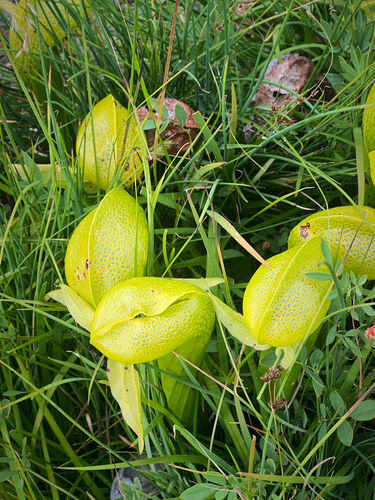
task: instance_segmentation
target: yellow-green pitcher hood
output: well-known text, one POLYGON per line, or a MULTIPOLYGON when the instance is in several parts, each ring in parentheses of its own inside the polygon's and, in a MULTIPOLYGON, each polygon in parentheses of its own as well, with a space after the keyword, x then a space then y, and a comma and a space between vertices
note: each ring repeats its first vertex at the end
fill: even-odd
POLYGON ((79 129, 76 142, 76 148, 79 165, 83 172, 85 177, 100 188, 105 189, 110 186, 115 176, 127 186, 132 186, 142 176, 143 166, 141 154, 141 141, 146 142, 143 131, 137 124, 135 118, 110 94, 95 105, 91 111, 85 118, 79 129))
POLYGON ((143 210, 133 197, 121 188, 117 188, 112 190, 104 197, 99 206, 87 215, 76 228, 69 242, 65 258, 65 272, 67 281, 70 287, 90 304, 95 307, 105 292, 122 281, 143 274, 146 266, 148 249, 148 228, 145 214, 143 210))
POLYGON ((208 294, 201 289, 183 281, 166 278, 140 277, 125 281, 111 289, 102 299, 96 309, 91 327, 90 341, 95 347, 109 358, 127 364, 145 362, 162 357, 189 341, 195 338, 197 351, 203 350, 211 334, 214 323, 215 314, 211 299, 208 294))

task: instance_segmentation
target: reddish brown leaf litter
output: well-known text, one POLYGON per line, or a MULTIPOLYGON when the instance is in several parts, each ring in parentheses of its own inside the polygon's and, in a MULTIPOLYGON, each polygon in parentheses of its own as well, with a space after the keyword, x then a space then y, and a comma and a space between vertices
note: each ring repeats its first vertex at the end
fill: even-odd
POLYGON ((270 64, 263 78, 275 84, 262 83, 259 87, 258 91, 254 98, 255 106, 269 106, 275 111, 279 110, 288 102, 296 97, 286 89, 289 89, 298 94, 303 90, 316 65, 307 58, 296 53, 290 53, 283 56, 280 62, 276 58, 270 64))
MULTIPOLYGON (((306 100, 314 100, 321 99, 325 101, 332 99, 335 93, 332 87, 329 83, 322 75, 318 75, 314 81, 308 83, 316 65, 306 57, 302 56, 297 53, 289 53, 282 56, 281 60, 277 59, 272 60, 267 69, 263 79, 253 100, 253 107, 268 113, 276 114, 276 120, 290 124, 296 119, 295 113, 292 118, 288 113, 296 106, 300 105, 306 100), (309 86, 309 92, 302 95, 307 86, 309 86), (273 83, 265 83, 266 80, 273 83)), ((249 141, 255 130, 250 123, 243 128, 245 143, 249 141)), ((265 124, 263 119, 258 112, 254 119, 260 124, 265 124)))
POLYGON ((245 16, 249 15, 253 6, 254 2, 253 0, 241 0, 243 1, 239 1, 236 8, 236 14, 239 16, 245 16))
MULTIPOLYGON (((171 98, 164 98, 163 107, 160 126, 161 132, 161 137, 169 154, 174 155, 186 152, 190 148, 191 143, 196 137, 199 131, 199 127, 193 117, 194 110, 189 106, 181 101, 171 98), (168 123, 166 128, 164 123, 167 119, 168 123)), ((152 122, 156 125, 158 120, 158 112, 154 110, 150 111, 147 107, 143 106, 137 110, 141 124, 144 120, 152 122)), ((146 128, 145 132, 149 147, 154 146, 155 134, 155 128, 146 128)))

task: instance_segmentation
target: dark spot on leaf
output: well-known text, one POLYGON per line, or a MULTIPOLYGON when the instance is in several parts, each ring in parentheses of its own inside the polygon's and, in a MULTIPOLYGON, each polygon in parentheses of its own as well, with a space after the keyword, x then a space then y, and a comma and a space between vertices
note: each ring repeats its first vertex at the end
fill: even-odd
POLYGON ((309 237, 310 233, 309 234, 310 225, 307 221, 306 225, 301 225, 299 230, 300 234, 300 235, 303 239, 307 239, 309 237))

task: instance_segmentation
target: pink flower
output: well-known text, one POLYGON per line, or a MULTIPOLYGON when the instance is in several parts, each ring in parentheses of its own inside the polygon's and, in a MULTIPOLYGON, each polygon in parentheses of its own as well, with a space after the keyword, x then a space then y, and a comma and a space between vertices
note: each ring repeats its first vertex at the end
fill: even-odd
POLYGON ((366 330, 365 335, 366 338, 371 346, 375 347, 375 325, 373 325, 366 330))

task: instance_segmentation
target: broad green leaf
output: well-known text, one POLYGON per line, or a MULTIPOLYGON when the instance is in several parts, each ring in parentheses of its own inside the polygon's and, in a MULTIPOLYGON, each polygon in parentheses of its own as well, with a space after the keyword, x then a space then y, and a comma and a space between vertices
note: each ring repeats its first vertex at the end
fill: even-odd
POLYGON ((94 309, 71 288, 63 284, 61 284, 59 289, 49 292, 46 296, 47 299, 52 299, 66 306, 74 320, 81 326, 87 330, 90 331, 91 324, 94 316, 94 309))
POLYGON ((270 347, 266 345, 260 345, 258 344, 248 328, 242 315, 232 309, 214 295, 211 295, 211 299, 213 303, 218 320, 223 324, 230 334, 245 344, 250 346, 257 350, 265 350, 270 347))
POLYGON ((331 403, 333 409, 339 413, 339 415, 342 415, 346 409, 344 401, 341 396, 337 391, 333 391, 329 396, 329 399, 331 403))
POLYGON ((228 492, 227 490, 218 490, 215 494, 215 500, 225 500, 223 499, 227 498, 228 492))
POLYGON ((183 500, 210 500, 215 498, 215 494, 219 486, 213 484, 207 483, 203 483, 201 484, 197 484, 189 488, 183 492, 179 497, 183 500))
POLYGON ((138 437, 139 441, 139 453, 141 454, 144 446, 143 431, 141 412, 141 405, 140 384, 138 372, 133 365, 128 365, 108 359, 107 364, 107 374, 112 394, 118 403, 125 421, 138 437))
POLYGON ((353 438, 353 429, 348 420, 346 420, 338 427, 337 432, 337 436, 341 443, 345 445, 346 446, 350 446, 352 442, 353 438))
POLYGON ((375 418, 375 400, 367 400, 362 402, 361 402, 357 408, 351 413, 351 417, 356 420, 361 421, 367 421, 371 420, 375 418))

